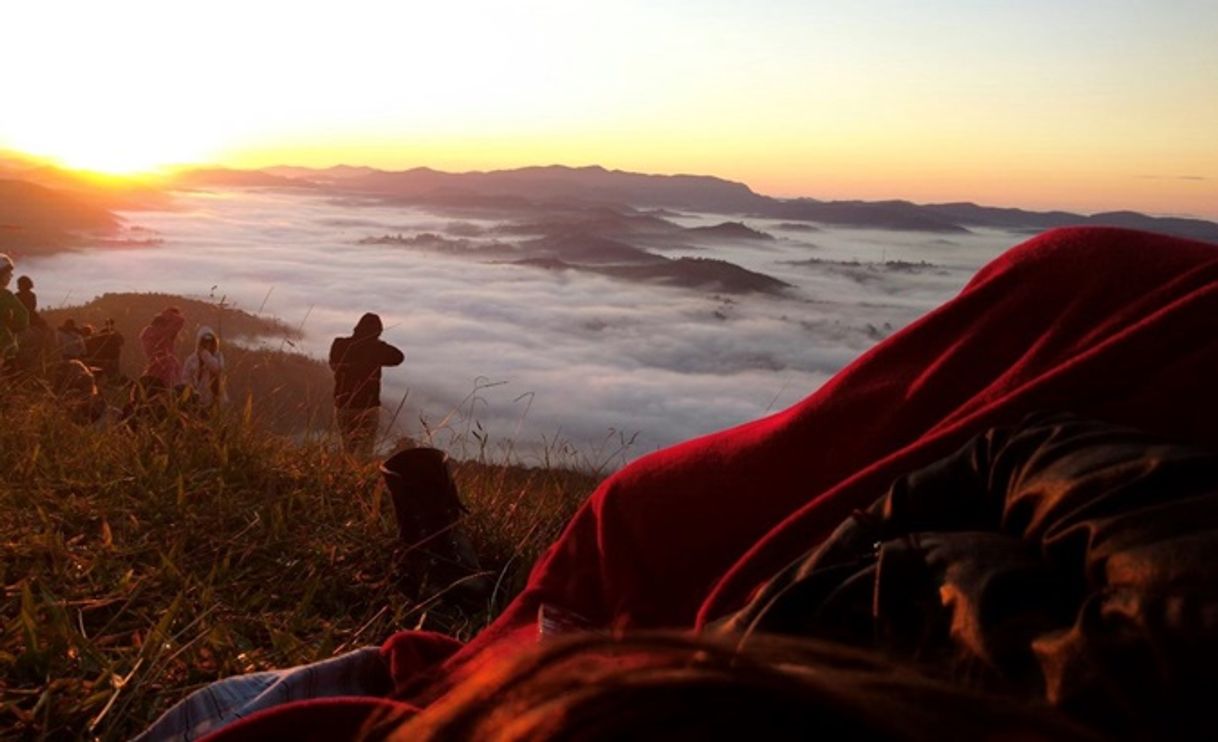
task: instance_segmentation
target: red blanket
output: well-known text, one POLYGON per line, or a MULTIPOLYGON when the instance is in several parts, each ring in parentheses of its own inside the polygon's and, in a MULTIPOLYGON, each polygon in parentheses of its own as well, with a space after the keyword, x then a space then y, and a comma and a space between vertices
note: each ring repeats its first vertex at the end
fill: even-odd
MULTIPOLYGON (((536 613, 543 602, 583 615, 598 625, 626 628, 698 626, 742 604, 772 574, 822 539, 853 509, 875 500, 896 476, 946 455, 986 427, 1014 422, 1032 410, 1069 410, 1185 440, 1218 447, 1218 246, 1123 230, 1090 228, 1054 230, 1013 248, 980 271, 959 296, 869 351, 804 401, 779 414, 647 456, 607 480, 533 569, 527 588, 492 626, 442 662, 422 661, 417 636, 405 631, 384 644, 401 692, 417 697, 419 672, 437 670, 429 698, 489 658, 536 641, 536 613)), ((300 732, 290 706, 274 711, 277 730, 300 732)), ((248 720, 228 731, 243 737, 248 720)))

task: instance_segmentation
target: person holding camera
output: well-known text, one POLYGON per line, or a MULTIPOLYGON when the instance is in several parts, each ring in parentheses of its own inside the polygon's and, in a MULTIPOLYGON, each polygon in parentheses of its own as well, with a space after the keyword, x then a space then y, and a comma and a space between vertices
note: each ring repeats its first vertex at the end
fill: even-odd
POLYGON ((148 362, 141 376, 151 376, 159 380, 161 386, 172 390, 178 383, 182 376, 182 367, 175 353, 175 347, 178 335, 185 323, 185 319, 178 308, 171 306, 155 316, 139 335, 139 340, 148 362))
POLYGON ((384 328, 379 314, 367 313, 360 318, 351 336, 336 338, 332 343, 329 355, 329 364, 335 375, 334 397, 336 417, 344 448, 350 452, 361 455, 371 454, 375 447, 379 421, 382 368, 398 366, 404 362, 405 356, 401 350, 381 339, 384 328))

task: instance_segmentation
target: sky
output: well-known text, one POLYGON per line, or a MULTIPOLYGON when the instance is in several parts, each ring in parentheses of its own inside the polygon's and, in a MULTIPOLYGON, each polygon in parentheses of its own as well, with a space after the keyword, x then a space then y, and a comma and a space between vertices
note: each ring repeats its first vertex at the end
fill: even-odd
POLYGON ((142 171, 187 162, 236 166, 364 164, 387 168, 487 169, 558 163, 665 173, 706 173, 741 181, 768 195, 954 201, 1089 211, 1130 208, 1154 214, 1218 215, 1218 2, 1203 0, 948 1, 644 0, 422 2, 355 0, 339 3, 209 0, 172 2, 44 0, 0 5, 2 96, 0 103, 0 146, 72 166, 112 172, 142 171))

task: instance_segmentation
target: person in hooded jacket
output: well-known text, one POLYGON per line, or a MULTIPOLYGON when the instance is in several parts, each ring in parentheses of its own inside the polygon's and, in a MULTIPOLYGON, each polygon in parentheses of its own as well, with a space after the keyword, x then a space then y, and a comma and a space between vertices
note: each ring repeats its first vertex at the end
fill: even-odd
POLYGON ((379 315, 367 313, 360 318, 351 337, 339 337, 333 341, 329 356, 329 364, 335 375, 335 399, 336 417, 344 445, 350 452, 370 451, 376 435, 379 418, 382 367, 400 365, 406 358, 401 350, 381 340, 383 324, 379 315))
POLYGON ((219 405, 224 405, 228 402, 224 376, 225 364, 223 355, 219 349, 219 341, 216 333, 210 326, 202 326, 198 331, 195 351, 187 357, 183 366, 182 383, 190 388, 195 399, 202 410, 208 411, 219 405))

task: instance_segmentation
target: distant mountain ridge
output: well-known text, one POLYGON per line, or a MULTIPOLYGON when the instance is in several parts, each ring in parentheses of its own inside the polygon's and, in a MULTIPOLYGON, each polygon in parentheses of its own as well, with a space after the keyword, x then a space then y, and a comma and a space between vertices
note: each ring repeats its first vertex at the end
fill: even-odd
POLYGON ((115 233, 121 221, 108 211, 73 195, 25 181, 0 179, 0 251, 10 251, 20 255, 71 247, 78 243, 83 234, 106 235, 115 233))
MULTIPOLYGON (((643 282, 729 294, 765 293, 778 295, 791 286, 783 281, 724 260, 688 256, 671 258, 592 232, 568 229, 550 233, 546 225, 535 225, 544 235, 515 243, 493 242, 489 243, 450 238, 434 233, 387 235, 363 238, 357 242, 361 245, 395 246, 553 271, 581 271, 634 282, 643 282)), ((749 239, 773 239, 763 233, 753 232, 749 239)), ((743 226, 725 222, 721 227, 743 226)))
POLYGON ((652 175, 610 170, 597 166, 574 168, 563 166, 539 166, 484 172, 450 173, 423 167, 402 171, 387 171, 341 165, 307 174, 307 169, 278 167, 264 172, 332 187, 405 197, 421 197, 440 192, 479 194, 483 196, 515 196, 538 200, 576 200, 590 203, 658 205, 667 208, 734 211, 759 207, 768 199, 755 193, 745 185, 710 176, 686 175, 652 175))
POLYGON ((509 170, 450 173, 423 167, 400 171, 343 165, 322 169, 282 166, 250 171, 216 168, 184 173, 180 180, 184 185, 297 187, 451 207, 489 208, 518 206, 529 203, 574 203, 620 207, 673 209, 855 228, 965 234, 973 227, 1032 232, 1069 225, 1114 226, 1147 230, 1218 243, 1218 223, 1194 218, 1151 216, 1126 210, 1087 215, 1062 211, 1041 211, 983 206, 968 202, 919 204, 904 200, 869 201, 802 198, 784 199, 760 195, 743 183, 705 175, 656 175, 606 169, 602 167, 535 166, 509 170))

